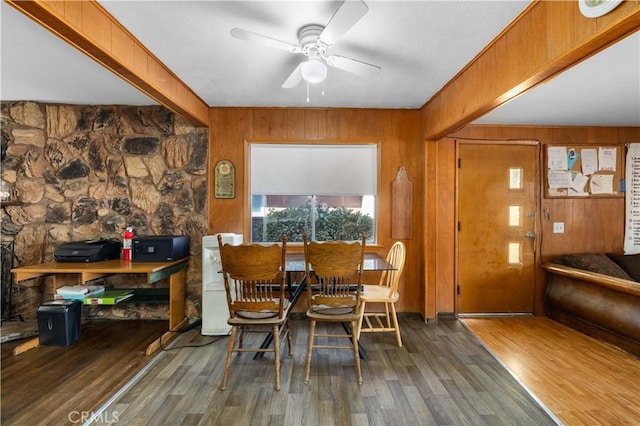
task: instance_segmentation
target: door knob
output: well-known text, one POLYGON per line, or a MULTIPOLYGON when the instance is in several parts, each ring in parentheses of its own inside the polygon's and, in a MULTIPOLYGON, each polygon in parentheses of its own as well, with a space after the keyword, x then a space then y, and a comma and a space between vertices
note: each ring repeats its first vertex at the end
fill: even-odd
POLYGON ((525 235, 526 238, 532 239, 532 240, 536 238, 536 234, 535 233, 530 231, 531 232, 527 232, 525 235))

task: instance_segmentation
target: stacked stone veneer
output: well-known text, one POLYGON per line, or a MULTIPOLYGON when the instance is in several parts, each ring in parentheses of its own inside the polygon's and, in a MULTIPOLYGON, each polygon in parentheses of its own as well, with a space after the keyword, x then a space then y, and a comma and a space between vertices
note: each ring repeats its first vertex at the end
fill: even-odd
MULTIPOLYGON (((19 204, 3 203, 1 222, 2 240, 14 240, 16 266, 52 261, 54 250, 60 243, 100 238, 121 238, 125 226, 133 226, 136 235, 189 235, 191 240, 189 267, 187 271, 187 314, 192 317, 200 317, 201 285, 201 240, 206 231, 208 129, 191 127, 179 117, 162 107, 83 106, 43 104, 32 102, 2 102, 0 120, 2 139, 2 193, 19 204)), ((36 317, 39 304, 52 298, 53 288, 51 277, 14 283, 12 311, 26 318, 36 317)), ((112 308, 97 307, 83 310, 86 316, 158 319, 167 317, 168 305, 122 304, 112 308)), ((145 275, 122 275, 108 278, 103 283, 114 287, 145 286, 145 275)), ((168 287, 168 279, 154 285, 168 287)))

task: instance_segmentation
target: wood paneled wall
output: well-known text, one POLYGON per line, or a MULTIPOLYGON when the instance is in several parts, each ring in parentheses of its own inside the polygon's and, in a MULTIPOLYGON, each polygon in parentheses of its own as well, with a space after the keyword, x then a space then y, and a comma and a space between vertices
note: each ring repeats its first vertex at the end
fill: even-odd
MULTIPOLYGON (((399 167, 405 166, 413 183, 413 238, 407 241, 408 255, 398 308, 405 311, 420 311, 429 319, 437 312, 454 312, 453 286, 454 260, 453 230, 455 201, 455 150, 452 144, 435 141, 540 82, 593 54, 638 29, 640 20, 640 0, 629 0, 602 18, 588 19, 579 14, 577 1, 536 1, 419 111, 267 108, 210 108, 96 2, 54 1, 7 1, 7 2, 195 125, 210 125, 210 177, 218 160, 229 159, 236 165, 238 195, 229 201, 210 198, 208 225, 210 232, 245 232, 243 213, 246 207, 244 196, 244 140, 380 140, 383 144, 378 237, 380 254, 385 253, 391 245, 391 184, 399 167)), ((623 206, 620 200, 542 200, 540 207, 550 209, 552 221, 564 221, 566 232, 560 236, 547 231, 548 223, 543 223, 544 240, 542 250, 543 258, 570 251, 614 250, 620 243, 623 206)), ((543 143, 622 143, 637 135, 637 129, 601 129, 479 128, 467 127, 455 133, 456 137, 536 138, 543 143)))
MULTIPOLYGON (((245 171, 245 141, 268 141, 291 142, 312 141, 366 141, 381 142, 381 166, 378 192, 377 245, 371 249, 384 256, 394 242, 391 237, 391 205, 392 183, 400 167, 406 167, 409 179, 413 184, 412 239, 403 240, 407 248, 407 259, 400 285, 400 299, 397 305, 398 310, 408 312, 419 312, 423 314, 424 296, 423 234, 424 148, 421 138, 421 114, 419 110, 334 109, 259 108, 210 108, 209 191, 208 234, 223 232, 248 233, 247 220, 242 213, 246 211, 247 186, 244 181, 245 171), (213 178, 215 165, 222 159, 231 160, 236 168, 236 197, 232 199, 217 199, 213 197, 213 178)), ((369 276, 368 281, 377 281, 377 276, 369 276)), ((291 251, 301 250, 290 244, 291 251)))
MULTIPOLYGON (((455 145, 456 138, 497 140, 532 139, 540 141, 542 147, 549 144, 623 144, 640 140, 640 128, 577 127, 479 126, 469 125, 454 133, 450 137, 436 142, 427 141, 426 151, 430 154, 427 163, 425 173, 430 183, 426 193, 436 195, 435 207, 429 208, 429 202, 425 202, 426 217, 432 217, 433 226, 425 227, 427 276, 426 294, 436 294, 436 307, 427 303, 427 317, 432 318, 439 312, 455 312, 455 223, 454 219, 456 206, 455 193, 456 170, 455 145), (432 260, 428 254, 432 249, 435 255, 432 260), (430 248, 429 241, 435 241, 435 247, 430 248)), ((540 257, 543 262, 562 254, 577 252, 622 252, 624 232, 624 198, 576 199, 564 199, 544 198, 541 190, 540 213, 542 229, 537 232, 541 240, 540 257), (552 234, 552 222, 564 222, 566 231, 562 234, 552 234), (548 221, 543 213, 548 209, 551 214, 548 221)), ((535 299, 537 314, 544 314, 543 297, 546 289, 543 270, 537 267, 537 276, 540 281, 535 299)), ((540 166, 544 171, 541 157, 540 166)))

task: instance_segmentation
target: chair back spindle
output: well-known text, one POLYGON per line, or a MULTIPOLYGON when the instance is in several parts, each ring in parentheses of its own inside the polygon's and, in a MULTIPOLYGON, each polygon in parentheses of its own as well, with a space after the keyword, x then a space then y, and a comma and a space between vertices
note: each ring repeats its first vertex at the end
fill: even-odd
POLYGON ((305 235, 305 247, 306 271, 307 277, 314 277, 315 281, 311 280, 311 289, 307 291, 308 299, 308 306, 314 311, 318 312, 343 314, 348 312, 357 313, 360 305, 361 288, 363 273, 364 249, 366 242, 366 236, 363 236, 361 243, 349 243, 341 241, 313 242, 307 241, 305 235))

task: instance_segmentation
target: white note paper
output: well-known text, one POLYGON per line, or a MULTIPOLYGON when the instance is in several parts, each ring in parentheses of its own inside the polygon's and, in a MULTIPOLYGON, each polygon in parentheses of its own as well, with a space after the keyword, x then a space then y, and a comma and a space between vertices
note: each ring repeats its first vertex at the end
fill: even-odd
POLYGON ((598 156, 599 170, 610 171, 616 171, 616 160, 617 148, 613 147, 600 147, 599 149, 598 156))
POLYGON ((577 173, 573 179, 570 188, 578 194, 583 194, 584 192, 585 185, 586 185, 589 179, 588 177, 581 173, 577 173))
POLYGON ((613 194, 613 175, 600 175, 596 174, 596 175, 591 176, 590 183, 590 190, 591 194, 613 194))
POLYGON ((590 149, 581 149, 581 159, 582 173, 587 176, 594 174, 598 169, 598 158, 596 149, 588 148, 590 149))
POLYGON ((571 186, 571 176, 570 172, 566 171, 560 171, 548 170, 548 180, 549 188, 554 189, 563 188, 567 188, 571 186))
POLYGON ((567 151, 566 147, 548 147, 548 169, 556 171, 564 170, 564 171, 568 170, 568 166, 567 151))

